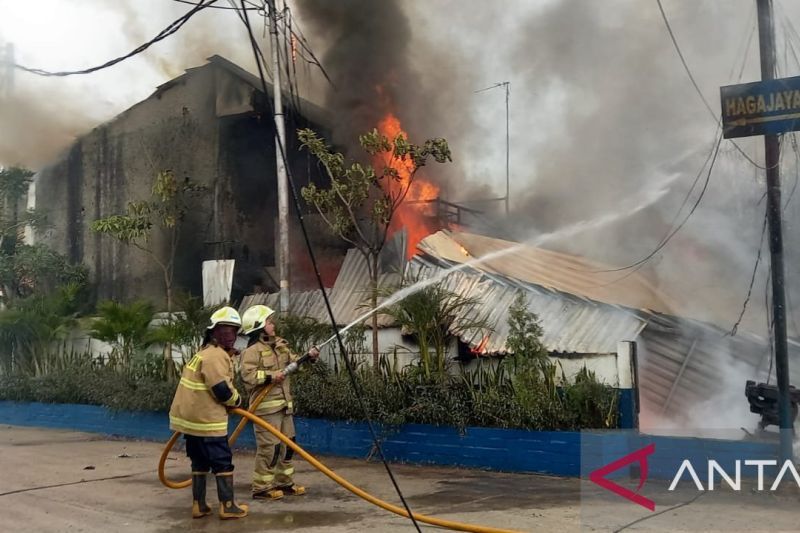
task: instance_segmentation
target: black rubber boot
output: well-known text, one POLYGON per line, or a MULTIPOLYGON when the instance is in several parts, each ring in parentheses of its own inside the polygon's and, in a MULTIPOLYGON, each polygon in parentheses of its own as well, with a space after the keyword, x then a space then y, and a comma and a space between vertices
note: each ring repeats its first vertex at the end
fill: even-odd
POLYGON ((192 492, 193 496, 192 513, 192 518, 201 518, 210 514, 213 512, 206 502, 206 487, 207 473, 198 473, 192 472, 192 492))
POLYGON ((245 504, 237 504, 234 500, 233 477, 232 473, 227 475, 216 475, 217 490, 220 503, 219 515, 220 519, 235 519, 247 516, 249 507, 245 504))

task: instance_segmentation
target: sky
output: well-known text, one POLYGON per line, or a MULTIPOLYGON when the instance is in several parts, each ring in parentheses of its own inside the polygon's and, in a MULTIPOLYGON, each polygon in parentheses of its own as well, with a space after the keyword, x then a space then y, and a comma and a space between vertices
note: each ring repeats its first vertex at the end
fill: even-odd
MULTIPOLYGON (((544 29, 536 23, 537 16, 557 4, 576 4, 588 16, 602 15, 596 22, 614 32, 624 33, 623 24, 645 24, 640 33, 657 34, 661 46, 674 57, 665 57, 675 79, 685 85, 686 106, 699 127, 713 132, 713 124, 702 113, 702 104, 692 93, 659 19, 655 2, 511 0, 495 3, 451 0, 413 1, 403 2, 416 41, 425 44, 419 50, 443 49, 448 58, 461 63, 462 70, 450 86, 440 87, 468 106, 463 112, 468 115, 477 134, 464 136, 456 156, 470 160, 466 167, 470 180, 490 184, 499 195, 505 192, 505 158, 504 95, 501 88, 477 94, 473 91, 504 81, 510 81, 511 105, 511 172, 522 193, 536 169, 530 160, 539 146, 548 144, 554 137, 567 136, 565 117, 569 109, 594 107, 589 78, 583 94, 571 93, 562 75, 535 82, 538 62, 536 36, 544 29), (625 15, 616 20, 615 9, 622 4, 625 15), (608 6, 597 10, 592 4, 608 6), (647 8, 630 8, 634 3, 647 8)), ((94 65, 121 54, 151 37, 190 6, 169 0, 42 0, 34 4, 17 0, 0 0, 0 42, 14 42, 18 63, 53 70, 79 68, 94 65)), ((48 100, 49 93, 56 93, 58 107, 78 111, 86 117, 78 126, 94 125, 108 119, 150 94, 157 85, 200 63, 218 49, 250 69, 254 68, 241 26, 231 11, 208 10, 197 15, 178 35, 115 67, 87 76, 47 79, 17 72, 15 89, 48 100)), ((733 65, 755 8, 751 0, 703 1, 708 26, 719 28, 714 51, 687 38, 684 43, 690 63, 700 57, 704 66, 711 55, 723 71, 733 65), (721 8, 724 3, 736 8, 721 8)), ((665 8, 674 18, 675 31, 680 36, 694 2, 664 0, 665 8)), ((728 80, 696 73, 707 98, 716 106, 716 88, 728 80)), ((580 32, 581 18, 575 18, 573 27, 563 31, 561 24, 555 26, 567 41, 581 42, 572 32, 580 32)), ((594 54, 592 49, 570 50, 567 42, 555 43, 564 53, 594 54)), ((624 97, 644 101, 649 96, 630 90, 624 97)), ((317 43, 318 56, 324 55, 326 42, 317 43)), ((309 79, 320 87, 320 77, 314 72, 309 79)), ((319 100, 318 90, 307 94, 319 100)), ((33 165, 45 162, 33 156, 33 165)), ((635 38, 627 42, 635 48, 635 38)))
MULTIPOLYGON (((474 93, 499 82, 510 81, 510 162, 512 215, 506 222, 520 239, 619 210, 636 214, 558 244, 562 250, 622 265, 641 258, 659 243, 713 145, 716 125, 691 85, 668 36, 655 0, 506 0, 499 2, 468 0, 387 0, 372 4, 378 15, 371 21, 358 21, 364 5, 355 0, 341 0, 342 19, 320 14, 320 0, 287 0, 318 58, 357 73, 363 63, 380 70, 373 60, 379 48, 388 49, 384 75, 400 72, 398 114, 413 138, 446 137, 455 158, 438 176, 448 199, 466 202, 505 195, 505 103, 503 89, 474 93), (361 48, 352 48, 352 27, 373 26, 361 48)), ((155 87, 218 52, 255 73, 244 30, 233 12, 209 9, 198 14, 177 34, 117 66, 91 75, 49 79, 16 72, 14 94, 0 102, 0 165, 23 164, 36 169, 52 161, 74 138, 149 96, 155 87)), ((686 300, 692 315, 702 315, 710 300, 725 311, 724 320, 732 323, 743 301, 760 237, 764 174, 745 161, 730 141, 723 141, 707 197, 675 242, 642 270, 659 284, 704 297, 686 300), (696 272, 696 279, 686 280, 685 271, 696 272)), ((14 43, 17 63, 50 70, 86 68, 123 54, 150 38, 191 7, 169 0, 38 0, 0 0, 0 43, 14 43)), ((755 22, 755 0, 663 0, 664 9, 703 95, 717 112, 720 85, 758 80, 757 36, 750 38, 755 22)), ((778 0, 776 4, 780 76, 800 74, 789 40, 791 21, 800 21, 800 3, 778 0)), ((337 100, 316 68, 299 68, 302 95, 318 103, 337 100)), ((798 210, 787 208, 787 245, 790 263, 800 258, 792 254, 798 210)), ((739 147, 759 162, 763 157, 760 138, 738 140, 739 147)), ((793 152, 785 154, 785 187, 790 190, 797 168, 793 152)), ((753 328, 764 330, 763 305, 747 313, 753 328)), ((762 294, 766 276, 763 263, 756 288, 762 294)), ((337 97, 360 88, 344 85, 337 97)), ((263 36, 263 21, 256 21, 259 35, 263 36)), ((800 54, 800 36, 792 39, 800 54)))

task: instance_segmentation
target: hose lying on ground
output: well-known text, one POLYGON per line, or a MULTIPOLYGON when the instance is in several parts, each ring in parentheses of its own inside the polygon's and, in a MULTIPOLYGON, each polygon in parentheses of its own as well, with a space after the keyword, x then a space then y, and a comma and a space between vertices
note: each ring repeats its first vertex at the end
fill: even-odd
MULTIPOLYGON (((327 467, 274 427, 249 411, 237 408, 230 411, 243 417, 236 430, 229 439, 230 443, 234 442, 235 438, 249 420, 269 431, 314 467, 340 485, 363 499, 386 510, 404 517, 409 518, 408 512, 404 509, 379 499, 347 481, 327 467)), ((419 514, 413 513, 415 520, 436 526, 454 530, 478 533, 518 533, 512 530, 501 529, 446 520, 419 514)), ((179 482, 174 482, 166 479, 165 468, 166 458, 179 437, 181 433, 175 432, 167 443, 162 453, 158 467, 159 480, 167 487, 175 489, 185 488, 191 485, 191 479, 179 482)), ((258 405, 259 401, 253 404, 258 405)))
MULTIPOLYGON (((236 408, 229 411, 243 417, 229 438, 229 445, 233 445, 249 420, 269 431, 287 446, 291 448, 310 464, 341 486, 365 500, 386 510, 409 519, 409 514, 405 509, 386 502, 370 494, 349 482, 331 470, 270 424, 254 414, 256 408, 275 384, 265 388, 254 400, 248 410, 236 408)), ((412 513, 415 520, 448 529, 476 533, 519 533, 512 530, 501 529, 446 520, 419 514, 412 513)), ((169 453, 180 436, 180 432, 175 432, 168 441, 161 455, 158 466, 158 475, 161 482, 168 488, 177 489, 185 488, 191 486, 191 479, 175 482, 166 478, 165 465, 169 453)), ((297 368, 296 364, 290 371, 288 366, 284 373, 291 373, 297 368)))
MULTIPOLYGON (((270 424, 259 417, 247 411, 238 408, 231 411, 237 414, 269 431, 314 467, 334 481, 346 489, 365 500, 386 510, 404 517, 409 518, 408 512, 404 509, 384 501, 370 494, 349 482, 331 470, 270 424)), ((502 529, 464 523, 437 518, 419 514, 413 513, 414 518, 418 521, 449 529, 477 533, 519 533, 512 530, 502 529)))

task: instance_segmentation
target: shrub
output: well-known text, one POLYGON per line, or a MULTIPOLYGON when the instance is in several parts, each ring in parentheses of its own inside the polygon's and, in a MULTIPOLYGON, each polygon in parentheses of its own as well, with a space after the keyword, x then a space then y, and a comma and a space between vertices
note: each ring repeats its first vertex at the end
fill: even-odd
POLYGON ((135 380, 125 373, 121 373, 106 367, 86 368, 76 367, 62 372, 39 376, 8 375, 0 376, 0 400, 19 401, 30 401, 48 403, 73 403, 104 406, 114 410, 141 411, 168 411, 175 389, 175 383, 146 378, 135 380))
MULTIPOLYGON (((617 426, 617 390, 598 382, 592 372, 582 371, 574 382, 555 386, 552 378, 555 366, 547 361, 550 378, 545 378, 540 370, 531 371, 514 385, 503 369, 491 375, 498 379, 484 379, 484 383, 478 384, 478 371, 466 373, 457 378, 428 378, 421 368, 408 368, 401 374, 378 375, 365 368, 357 369, 356 378, 372 420, 389 425, 416 423, 450 426, 460 429, 475 426, 545 430, 562 430, 592 428, 612 428, 617 426)), ((298 414, 303 416, 363 422, 364 414, 346 370, 335 372, 321 362, 296 375, 294 385, 298 414)))

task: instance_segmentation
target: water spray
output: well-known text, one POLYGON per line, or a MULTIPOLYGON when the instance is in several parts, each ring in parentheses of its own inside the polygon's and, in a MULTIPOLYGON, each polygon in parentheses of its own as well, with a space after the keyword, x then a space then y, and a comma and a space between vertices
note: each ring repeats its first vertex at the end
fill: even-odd
MULTIPOLYGON (((593 219, 579 221, 560 229, 514 245, 508 248, 498 250, 450 267, 425 280, 421 280, 396 292, 372 309, 352 321, 337 333, 341 335, 379 311, 431 285, 438 283, 452 273, 468 268, 475 265, 511 254, 521 250, 528 246, 536 246, 557 238, 569 237, 590 227, 607 224, 634 214, 650 204, 642 204, 627 212, 612 213, 600 216, 593 219)), ((325 346, 335 340, 338 335, 334 334, 316 347, 321 350, 325 346)))

